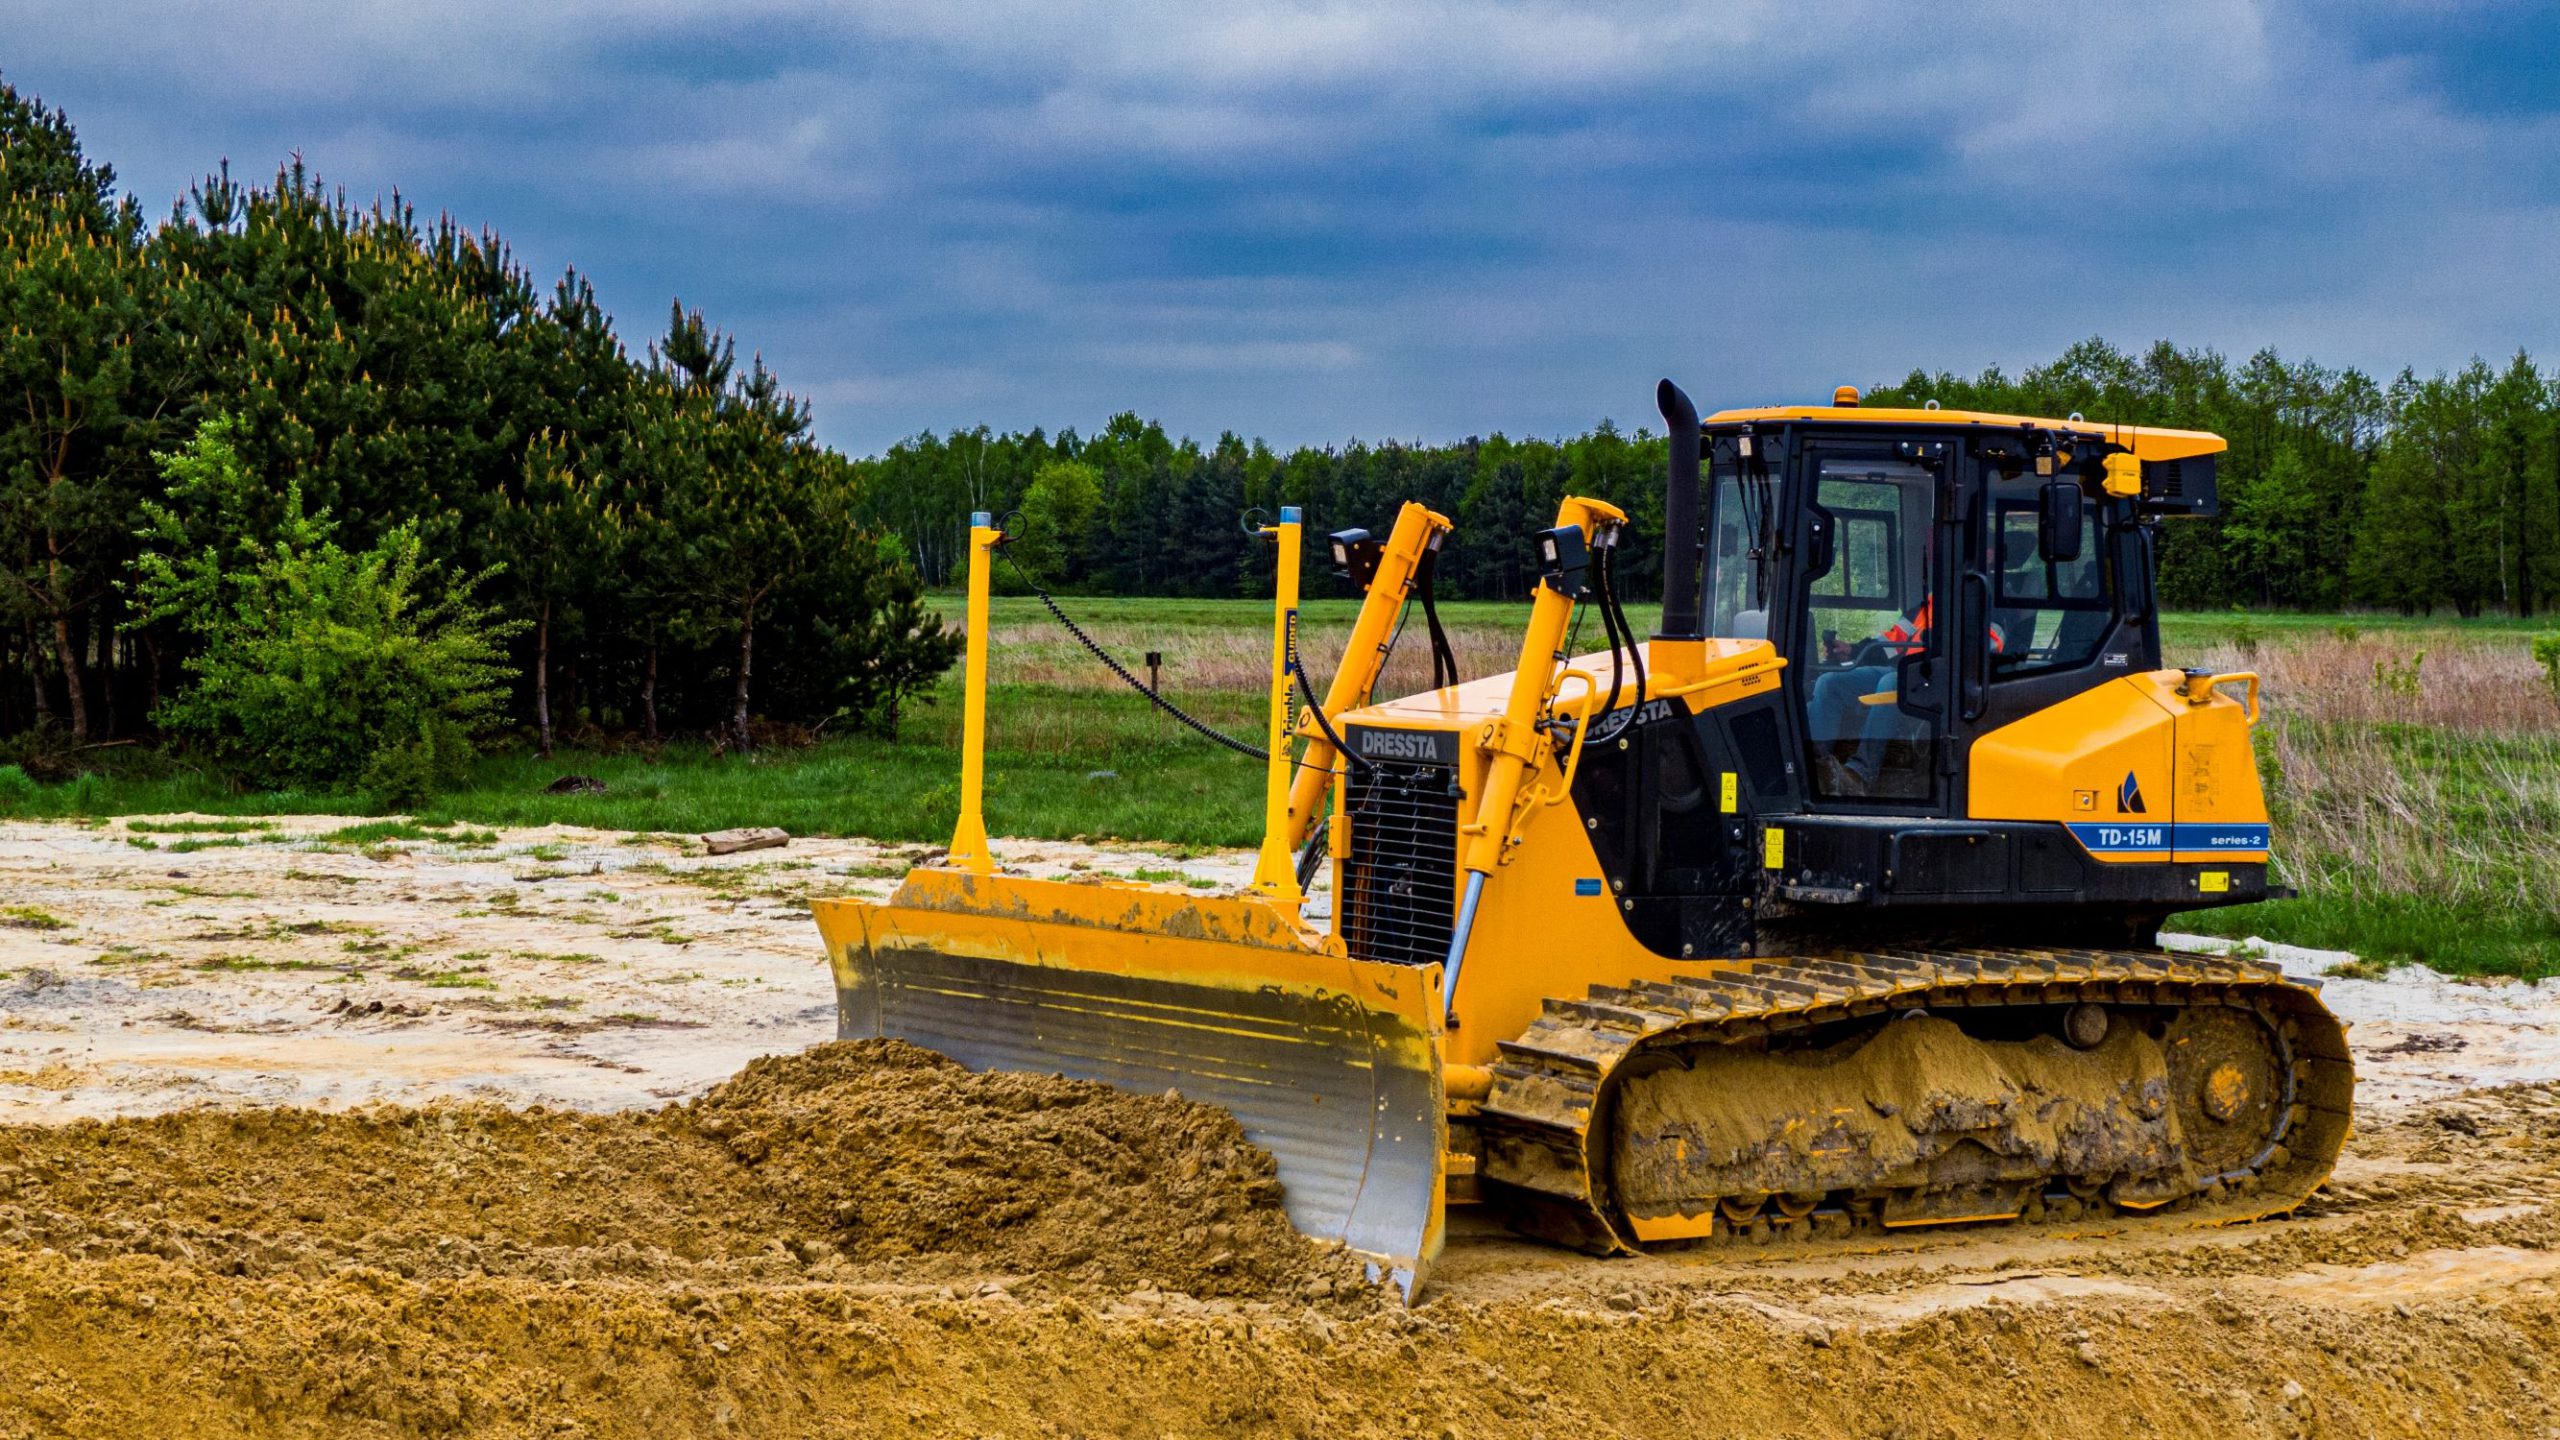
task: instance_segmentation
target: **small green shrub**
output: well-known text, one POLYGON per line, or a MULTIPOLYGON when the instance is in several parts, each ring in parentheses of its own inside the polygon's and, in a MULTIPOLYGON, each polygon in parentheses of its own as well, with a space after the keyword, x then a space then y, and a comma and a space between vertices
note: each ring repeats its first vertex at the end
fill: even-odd
POLYGON ((439 791, 460 782, 474 753, 467 736, 457 736, 448 729, 426 722, 416 736, 384 745, 365 759, 356 784, 374 810, 414 810, 439 791))
POLYGON ((39 783, 58 783, 84 771, 82 744, 57 717, 41 714, 29 727, 0 738, 0 763, 18 769, 39 783))
POLYGON ((2226 633, 2230 643, 2244 654, 2255 654, 2265 637, 2262 629, 2242 606, 2235 604, 2231 607, 2226 633))
POLYGON ((2404 662, 2378 658, 2374 663, 2374 682, 2379 692, 2405 700, 2417 700, 2423 689, 2422 667, 2427 653, 2422 649, 2415 652, 2404 662))
POLYGON ((0 765, 0 818, 23 813, 31 807, 39 792, 39 786, 19 765, 0 765))
POLYGON ((503 642, 519 628, 472 598, 488 574, 461 576, 427 560, 414 525, 395 525, 371 549, 354 553, 337 544, 327 515, 305 513, 298 485, 284 486, 280 520, 264 525, 254 517, 277 506, 273 488, 247 473, 230 441, 236 422, 219 416, 200 427, 185 451, 157 456, 169 483, 169 504, 146 504, 145 552, 135 563, 143 623, 173 620, 203 644, 186 663, 193 682, 160 706, 156 720, 203 746, 221 766, 252 785, 355 789, 383 808, 406 808, 465 778, 480 737, 497 727, 511 676, 503 642))
POLYGON ((2546 682, 2555 700, 2560 702, 2560 632, 2534 636, 2530 642, 2532 657, 2543 670, 2546 682))

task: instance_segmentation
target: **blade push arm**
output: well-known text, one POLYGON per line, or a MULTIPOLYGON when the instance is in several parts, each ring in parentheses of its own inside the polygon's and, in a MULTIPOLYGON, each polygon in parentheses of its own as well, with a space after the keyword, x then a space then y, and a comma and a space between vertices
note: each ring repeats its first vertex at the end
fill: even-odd
MULTIPOLYGON (((1382 551, 1345 650, 1320 706, 1328 722, 1365 703, 1380 676, 1394 632, 1424 556, 1451 527, 1452 521, 1417 502, 1404 503, 1382 551)), ((1326 798, 1343 760, 1331 740, 1310 718, 1299 726, 1308 743, 1289 794, 1288 815, 1292 847, 1304 845, 1323 815, 1326 798)))
MULTIPOLYGON (((1444 969, 1443 999, 1453 1005, 1463 956, 1486 877, 1506 859, 1513 831, 1511 816, 1528 776, 1551 758, 1551 744, 1537 723, 1554 701, 1564 677, 1565 641, 1578 599, 1579 581, 1552 575, 1536 586, 1532 611, 1503 713, 1480 730, 1476 743, 1490 757, 1481 791, 1470 820, 1460 828, 1461 859, 1468 876, 1444 969)), ((1625 523, 1625 513, 1603 501, 1569 496, 1560 505, 1553 534, 1577 530, 1586 549, 1600 530, 1625 523)))

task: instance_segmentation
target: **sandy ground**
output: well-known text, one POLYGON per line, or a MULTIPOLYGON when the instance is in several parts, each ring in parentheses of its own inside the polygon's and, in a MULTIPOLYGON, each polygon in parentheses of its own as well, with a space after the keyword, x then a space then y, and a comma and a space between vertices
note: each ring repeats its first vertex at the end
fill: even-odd
MULTIPOLYGON (((803 902, 809 893, 883 893, 919 850, 834 840, 712 860, 691 843, 558 829, 356 851, 316 840, 347 821, 290 821, 261 843, 172 854, 170 833, 0 824, 0 1121, 52 1123, 0 1129, 0 1435, 908 1435, 2477 1435, 2560 1436, 2560 985, 2467 984, 2405 969, 2382 981, 2327 980, 2362 1075, 2357 1128, 2334 1181, 2294 1219, 2212 1230, 2163 1219, 1969 1229, 1597 1260, 1515 1239, 1461 1214, 1433 1291, 1413 1310, 1318 1279, 1238 1280, 1235 1195, 1183 1179, 1148 1213, 1092 1205, 1231 1161, 1208 1122, 1068 1123, 999 1077, 947 1077, 948 1093, 792 1090, 787 1071, 656 1118, 630 1113, 707 1092, 755 1054, 796 1052, 832 1035, 829 983, 803 902), (1052 1259, 1052 1230, 1099 1215, 1145 1240, 1052 1259), (1083 1181, 1045 1192, 1018 1169, 1049 1144, 1083 1181)), ((1251 859, 1014 843, 1003 854, 1041 870, 1177 871, 1210 884, 1242 881, 1251 859)), ((2345 957, 2261 948, 2305 974, 2345 957)))
MULTIPOLYGON (((589 1109, 647 1106, 699 1093, 758 1055, 794 1051, 834 1037, 833 989, 806 902, 810 894, 885 896, 925 847, 802 838, 783 848, 710 858, 697 840, 565 828, 467 832, 488 844, 394 842, 357 849, 321 838, 359 822, 345 817, 289 817, 243 843, 173 853, 172 846, 231 837, 52 824, 0 824, 0 1122, 139 1114, 199 1103, 335 1106, 473 1097, 589 1109)), ((1249 852, 1184 861, 1151 851, 1049 843, 1007 847, 1004 859, 1038 874, 1178 872, 1207 884, 1240 884, 1251 872, 1249 852)), ((145 826, 203 819, 143 818, 145 826)))
MULTIPOLYGON (((806 905, 809 895, 884 895, 926 847, 803 838, 782 849, 708 858, 697 840, 565 828, 470 832, 486 844, 395 842, 357 849, 323 840, 353 819, 291 816, 240 844, 173 853, 172 846, 224 836, 36 823, 0 823, 0 1122, 137 1114, 202 1103, 339 1106, 368 1101, 481 1098, 589 1109, 647 1106, 700 1093, 757 1055, 794 1051, 833 1037, 832 988, 806 905)), ((2363 1103, 2392 1107, 2513 1081, 2560 1078, 2560 985, 2473 984, 2406 967, 2379 981, 2327 979, 2323 997, 2353 1028, 2363 1103)), ((1251 874, 1250 851, 1197 855, 1053 842, 1006 844, 1002 858, 1033 873, 1177 874, 1204 887, 1241 885, 1251 874)), ((2256 944, 2297 974, 2320 975, 2352 955, 2256 944)), ((148 817, 146 826, 201 817, 148 817)))

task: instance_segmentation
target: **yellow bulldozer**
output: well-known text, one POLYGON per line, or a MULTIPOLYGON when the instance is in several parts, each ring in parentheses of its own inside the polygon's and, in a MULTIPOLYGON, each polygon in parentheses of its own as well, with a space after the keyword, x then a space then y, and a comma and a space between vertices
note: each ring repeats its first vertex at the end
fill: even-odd
POLYGON ((1964 1223, 2157 1211, 2209 1224, 2289 1212, 2329 1174, 2349 1125, 2353 1076, 2341 1025, 2304 983, 2261 961, 2163 950, 2158 930, 2172 912, 2279 897, 2252 744, 2258 677, 2164 667, 2154 584, 2161 521, 2215 512, 2217 436, 2149 427, 1857 403, 1698 412, 1667 379, 1656 394, 1669 439, 1660 629, 1638 640, 1615 591, 1621 510, 1574 496, 1525 545, 1538 575, 1513 670, 1459 682, 1429 598, 1446 518, 1408 503, 1385 538, 1334 534, 1335 567, 1366 592, 1345 656, 1319 698, 1295 648, 1300 516, 1280 515, 1263 847, 1252 886, 1232 895, 1030 878, 998 868, 981 817, 990 558, 1005 537, 985 514, 973 526, 961 819, 949 855, 908 875, 888 902, 821 901, 816 914, 837 979, 843 1037, 898 1036, 978 1067, 1061 1073, 1223 1105, 1275 1158, 1293 1223, 1359 1253, 1410 1297, 1440 1253, 1449 1204, 1478 1203, 1516 1230, 1596 1253, 1964 1223), (1382 702, 1369 693, 1415 599, 1433 616, 1434 688, 1382 702), (1598 617, 1607 649, 1568 655, 1576 613, 1598 617), (1330 863, 1330 914, 1312 920, 1303 881, 1330 863))

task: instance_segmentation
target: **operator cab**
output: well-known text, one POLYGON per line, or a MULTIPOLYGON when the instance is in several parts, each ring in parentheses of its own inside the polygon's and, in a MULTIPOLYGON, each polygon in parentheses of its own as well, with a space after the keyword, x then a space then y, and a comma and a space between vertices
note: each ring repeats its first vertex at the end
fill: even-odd
POLYGON ((1787 661, 1787 741, 1814 811, 1965 816, 1966 752, 1975 737, 2123 675, 2158 668, 2159 647, 2152 595, 2154 517, 2166 512, 2211 513, 2211 454, 2146 463, 2148 452, 2184 452, 2215 437, 1953 411, 1860 408, 1846 386, 1833 406, 1720 412, 1702 425, 1708 486, 1703 583, 1708 635, 1767 639, 1787 661))

